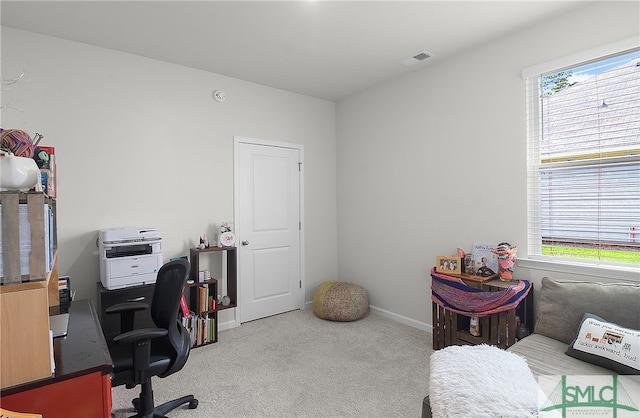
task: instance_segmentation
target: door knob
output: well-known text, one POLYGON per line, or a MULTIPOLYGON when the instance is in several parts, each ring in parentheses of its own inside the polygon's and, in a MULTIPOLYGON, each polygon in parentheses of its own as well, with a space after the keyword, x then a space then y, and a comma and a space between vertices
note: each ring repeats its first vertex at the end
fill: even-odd
POLYGON ((244 240, 240 243, 244 246, 245 246, 249 245, 249 241, 248 240, 244 240))

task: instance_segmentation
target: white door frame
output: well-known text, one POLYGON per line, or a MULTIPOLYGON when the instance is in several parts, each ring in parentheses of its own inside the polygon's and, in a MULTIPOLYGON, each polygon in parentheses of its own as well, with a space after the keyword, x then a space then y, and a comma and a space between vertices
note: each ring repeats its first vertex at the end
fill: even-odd
MULTIPOLYGON (((244 137, 240 136, 234 136, 234 228, 236 236, 236 245, 240 247, 242 239, 242 225, 238 224, 239 216, 239 211, 237 202, 239 201, 239 164, 238 159, 239 155, 238 148, 241 143, 265 146, 287 148, 298 150, 300 159, 300 190, 299 196, 300 204, 299 213, 301 225, 299 230, 300 238, 300 271, 301 289, 299 307, 301 310, 305 308, 305 291, 306 287, 305 272, 305 246, 304 233, 305 229, 304 208, 304 148, 302 144, 298 144, 244 137)), ((238 293, 237 291, 238 300, 235 315, 235 327, 241 326, 241 318, 240 311, 243 307, 242 300, 242 295, 240 282, 241 278, 241 262, 237 260, 238 269, 237 274, 238 281, 237 285, 238 293)), ((240 251, 237 252, 239 258, 240 251)))

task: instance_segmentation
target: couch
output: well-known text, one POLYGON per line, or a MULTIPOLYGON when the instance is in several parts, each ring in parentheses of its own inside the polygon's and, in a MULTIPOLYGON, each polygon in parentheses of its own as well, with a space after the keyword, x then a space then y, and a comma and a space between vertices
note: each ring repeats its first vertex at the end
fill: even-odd
MULTIPOLYGON (((542 281, 535 313, 536 320, 533 334, 515 343, 508 350, 525 358, 534 375, 599 375, 616 373, 616 366, 597 356, 589 356, 576 353, 571 356, 566 354, 569 346, 575 338, 585 314, 592 314, 610 323, 634 330, 640 330, 640 284, 603 283, 553 279, 545 277, 542 281)), ((632 370, 622 372, 618 370, 617 373, 632 374, 632 370)))
MULTIPOLYGON (((534 376, 549 375, 590 375, 639 374, 637 358, 633 368, 598 355, 574 350, 568 355, 569 348, 577 337, 578 331, 583 325, 588 326, 591 319, 614 324, 632 330, 640 330, 640 283, 604 283, 553 279, 545 277, 542 280, 535 309, 535 323, 533 333, 518 341, 506 350, 524 358, 534 376)), ((422 418, 432 417, 427 396, 423 403, 422 418)), ((636 332, 634 337, 627 338, 624 342, 634 340, 632 354, 638 352, 637 344, 640 339, 636 332)))

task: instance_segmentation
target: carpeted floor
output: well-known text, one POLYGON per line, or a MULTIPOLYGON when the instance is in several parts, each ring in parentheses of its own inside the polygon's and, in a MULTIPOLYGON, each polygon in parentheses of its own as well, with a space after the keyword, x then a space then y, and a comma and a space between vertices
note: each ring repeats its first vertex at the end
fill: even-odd
MULTIPOLYGON (((190 410, 184 405, 168 415, 173 418, 204 417, 420 417, 422 400, 428 393, 429 359, 431 352, 431 334, 375 314, 369 314, 359 321, 342 323, 322 320, 315 317, 310 309, 287 313, 251 322, 220 333, 218 343, 192 350, 188 362, 181 371, 164 379, 153 378, 156 404, 190 393, 194 394, 199 401, 198 409, 190 410)), ((139 394, 139 388, 128 390, 122 386, 113 389, 113 411, 116 418, 123 418, 134 414, 129 402, 139 394)))

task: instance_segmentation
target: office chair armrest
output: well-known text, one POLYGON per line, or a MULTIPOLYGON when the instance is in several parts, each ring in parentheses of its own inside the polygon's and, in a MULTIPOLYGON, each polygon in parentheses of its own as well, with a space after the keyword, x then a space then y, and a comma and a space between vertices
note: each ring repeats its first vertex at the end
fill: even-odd
MULTIPOLYGON (((139 384, 145 382, 150 376, 148 374, 151 358, 151 340, 168 335, 168 330, 160 328, 143 328, 124 333, 115 337, 113 341, 116 344, 127 344, 131 346, 131 357, 133 361, 134 383, 139 384)), ((126 387, 130 388, 128 383, 126 387)))
POLYGON ((168 330, 159 328, 143 328, 126 332, 115 337, 113 340, 114 343, 122 343, 126 344, 135 343, 140 341, 149 340, 161 337, 168 335, 168 330))
POLYGON ((108 314, 116 314, 124 312, 133 311, 133 312, 143 310, 149 309, 149 305, 147 303, 139 302, 125 302, 116 304, 106 308, 104 312, 108 314))
POLYGON ((149 305, 147 303, 139 302, 125 302, 123 303, 115 304, 105 309, 105 314, 120 314, 120 333, 125 333, 129 331, 133 330, 134 326, 135 312, 149 309, 149 305))

